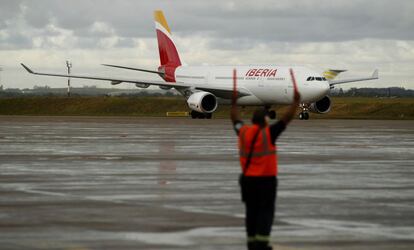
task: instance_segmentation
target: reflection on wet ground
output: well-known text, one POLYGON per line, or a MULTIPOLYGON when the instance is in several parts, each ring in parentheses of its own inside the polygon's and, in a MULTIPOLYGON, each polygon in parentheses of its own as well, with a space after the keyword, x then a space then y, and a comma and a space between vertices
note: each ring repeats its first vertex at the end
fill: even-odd
MULTIPOLYGON (((236 180, 239 170, 236 146, 236 138, 228 120, 205 120, 141 118, 37 117, 0 117, 0 245, 6 249, 239 249, 244 246, 243 209, 236 180)), ((294 122, 279 140, 280 182, 276 220, 272 240, 284 249, 410 249, 414 247, 414 121, 367 121, 311 120, 294 122)))

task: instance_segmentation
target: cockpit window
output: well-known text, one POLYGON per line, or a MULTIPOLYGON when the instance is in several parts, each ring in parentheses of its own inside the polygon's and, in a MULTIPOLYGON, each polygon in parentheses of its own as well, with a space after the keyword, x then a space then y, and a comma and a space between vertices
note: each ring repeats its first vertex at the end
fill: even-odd
POLYGON ((317 77, 309 76, 306 81, 312 81, 316 80, 317 81, 326 81, 328 80, 324 77, 317 77))

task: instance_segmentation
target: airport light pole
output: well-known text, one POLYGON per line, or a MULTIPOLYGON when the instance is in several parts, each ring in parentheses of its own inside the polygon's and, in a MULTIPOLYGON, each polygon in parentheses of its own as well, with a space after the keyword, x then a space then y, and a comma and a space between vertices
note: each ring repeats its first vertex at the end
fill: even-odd
POLYGON ((70 78, 71 80, 70 76, 71 72, 72 64, 68 59, 66 62, 69 78, 68 76, 68 83, 67 96, 70 97, 70 78))

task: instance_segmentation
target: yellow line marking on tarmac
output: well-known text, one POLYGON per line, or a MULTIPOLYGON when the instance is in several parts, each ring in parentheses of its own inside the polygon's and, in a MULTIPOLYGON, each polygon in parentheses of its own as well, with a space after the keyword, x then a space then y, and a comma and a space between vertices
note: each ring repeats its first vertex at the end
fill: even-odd
POLYGON ((166 116, 171 117, 185 117, 189 116, 189 112, 176 111, 174 112, 166 112, 166 116))

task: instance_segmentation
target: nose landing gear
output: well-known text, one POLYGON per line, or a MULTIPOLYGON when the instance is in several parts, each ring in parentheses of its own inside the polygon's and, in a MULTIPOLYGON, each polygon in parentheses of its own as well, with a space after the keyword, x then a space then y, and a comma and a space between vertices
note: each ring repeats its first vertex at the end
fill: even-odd
POLYGON ((271 107, 269 106, 265 106, 265 108, 270 119, 272 119, 272 120, 276 119, 277 115, 275 110, 270 110, 271 107))
POLYGON ((309 113, 305 112, 301 112, 300 114, 299 112, 299 119, 302 120, 308 120, 309 118, 309 113))
POLYGON ((272 119, 272 120, 276 119, 276 117, 277 115, 275 110, 270 110, 268 113, 270 119, 272 119))
POLYGON ((308 106, 306 104, 302 103, 301 105, 300 103, 300 107, 302 110, 299 114, 299 119, 302 120, 307 120, 309 119, 308 106))

